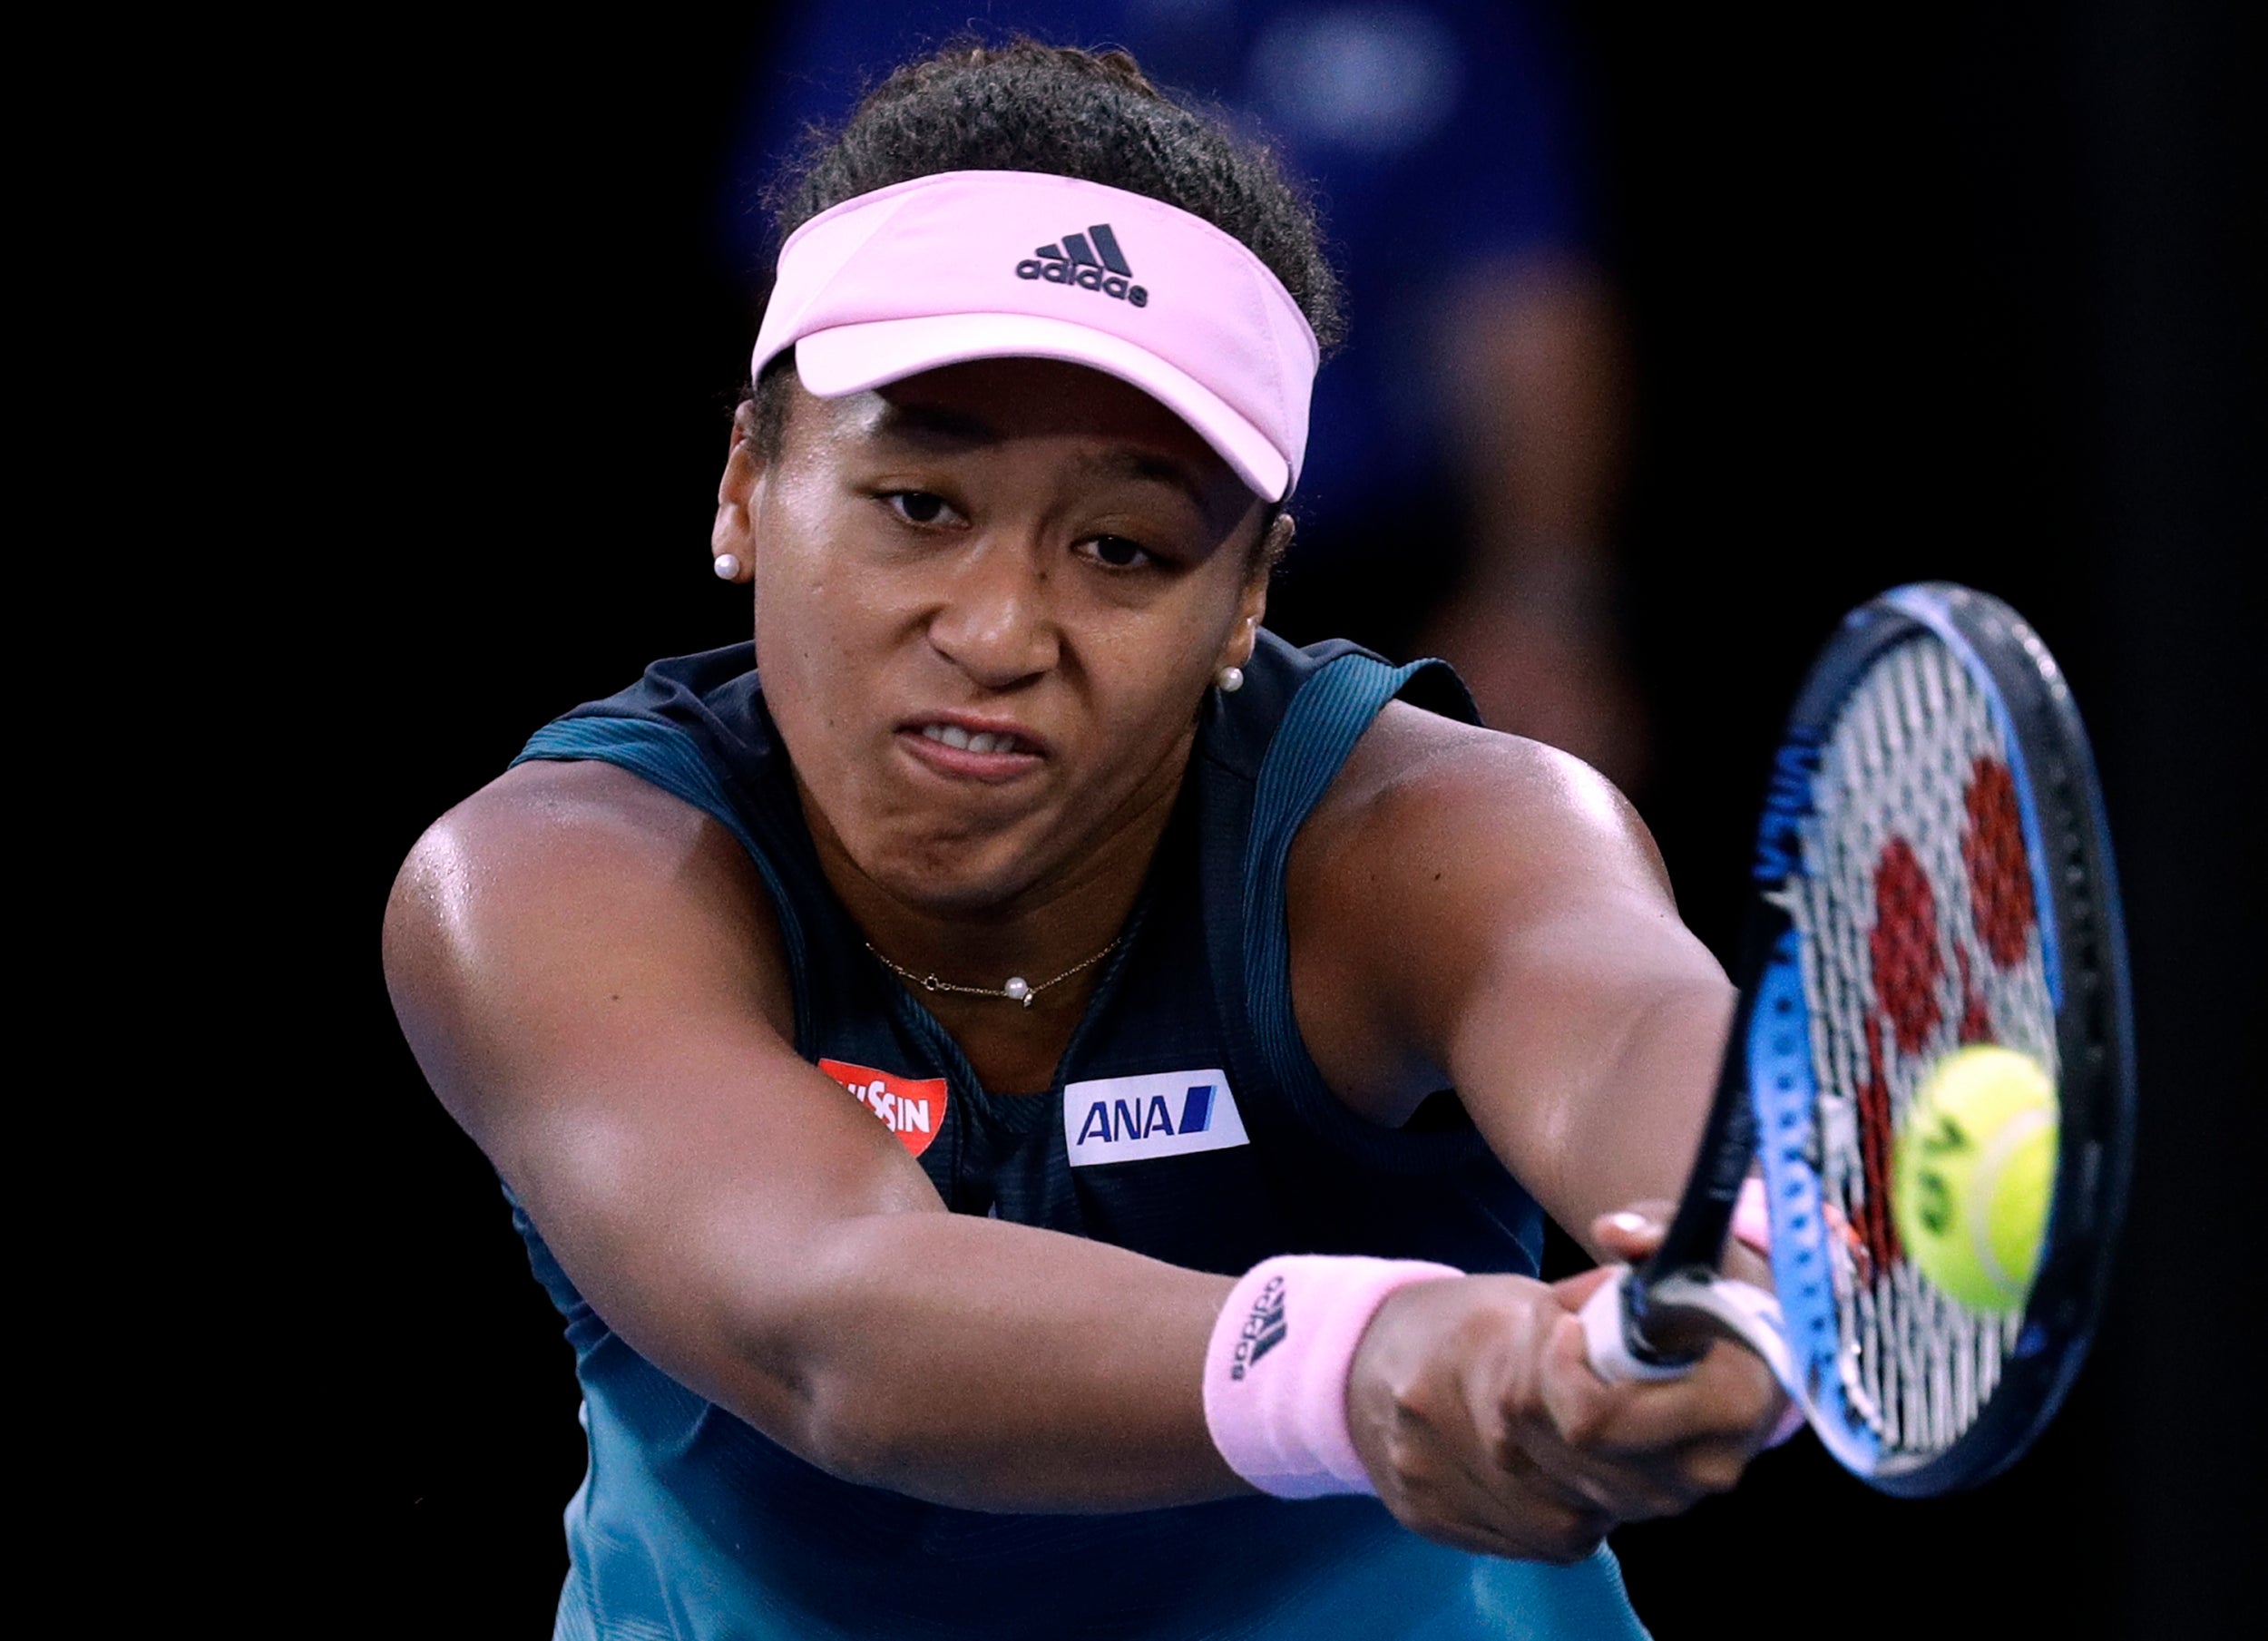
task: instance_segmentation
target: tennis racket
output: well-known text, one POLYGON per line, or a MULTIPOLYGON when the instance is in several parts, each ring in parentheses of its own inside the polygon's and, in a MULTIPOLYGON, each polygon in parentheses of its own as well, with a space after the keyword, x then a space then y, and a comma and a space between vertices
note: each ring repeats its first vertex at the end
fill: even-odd
POLYGON ((1929 582, 1888 591, 1848 615, 1807 676, 1774 759, 1759 829, 1739 960, 1740 1001, 1693 1173, 1658 1252, 1598 1291, 1582 1317, 1593 1367, 1607 1381, 1677 1376, 1696 1360, 1696 1325, 1738 1337, 1764 1357, 1837 1460, 1883 1492, 1924 1497, 1974 1484, 2014 1462, 2050 1419, 2082 1363, 2102 1306, 2128 1178, 2135 1099, 2128 987, 2116 882, 2088 744, 2062 674, 2031 628, 2000 601, 1956 585, 1929 582), (2052 1201, 2037 1274, 2020 1309, 1979 1312, 1938 1289, 1905 1254, 1890 1208, 1892 1143, 1917 1084, 1940 1056, 1977 1041, 2019 1049, 2047 1069, 2059 1101, 2052 1201), (1735 1202, 1759 1155, 1776 1297, 1718 1274, 1735 1202))

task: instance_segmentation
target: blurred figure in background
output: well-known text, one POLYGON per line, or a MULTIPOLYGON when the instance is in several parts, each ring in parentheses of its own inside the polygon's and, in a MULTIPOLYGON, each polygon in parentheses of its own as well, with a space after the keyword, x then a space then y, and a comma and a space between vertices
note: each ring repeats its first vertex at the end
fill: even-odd
MULTIPOLYGON (((1315 177, 1353 321, 1348 345, 1317 385, 1295 545, 1271 594, 1269 625, 1296 642, 1345 635, 1398 659, 1438 653, 1460 669, 1488 722, 1575 752, 1628 790, 1644 774, 1647 728, 1622 658, 1609 541, 1626 409, 1620 335, 1613 301, 1591 252, 1579 102, 1549 16, 1481 0, 1323 5, 1287 0, 1002 0, 976 21, 990 35, 1022 32, 1058 43, 1128 47, 1155 83, 1217 101, 1233 120, 1272 137, 1289 172, 1315 177)), ((748 266, 769 266, 755 190, 810 125, 838 125, 863 90, 894 64, 969 26, 967 5, 806 0, 780 19, 775 54, 757 81, 734 225, 748 266)))

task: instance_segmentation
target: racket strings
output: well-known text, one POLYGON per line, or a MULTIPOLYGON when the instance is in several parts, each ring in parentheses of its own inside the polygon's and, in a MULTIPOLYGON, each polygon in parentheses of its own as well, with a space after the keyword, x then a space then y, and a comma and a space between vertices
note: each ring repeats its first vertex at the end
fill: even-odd
POLYGON ((1890 1209, 1892 1146, 1915 1088, 1935 1060, 1964 1042, 1995 1041, 2029 1052, 2056 1075, 2054 1020, 2018 798, 2004 735, 1984 693, 1941 641, 1920 635, 1886 652, 1853 691, 1823 747, 1804 836, 1804 874, 1791 881, 1787 906, 1800 936, 1819 1096, 1814 1138, 1838 1325, 1837 1372, 1847 1406, 1875 1432, 1885 1457, 1934 1454, 1959 1440, 1989 1400, 2021 1319, 1975 1312, 1943 1294, 1905 1257, 1890 1209))

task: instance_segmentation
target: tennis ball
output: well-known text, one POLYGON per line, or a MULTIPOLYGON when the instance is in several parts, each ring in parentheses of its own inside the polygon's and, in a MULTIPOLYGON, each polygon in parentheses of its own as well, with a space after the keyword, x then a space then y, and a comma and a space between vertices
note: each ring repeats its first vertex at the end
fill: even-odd
POLYGON ((1973 1045, 1949 1053, 1932 1067, 1915 1091, 1893 1149, 1892 1206, 1899 1234, 1914 1264, 1938 1287, 1964 1305, 2003 1313, 2022 1306, 2036 1271, 2053 1193, 2058 1109, 2054 1087, 2042 1067, 2024 1053, 1999 1046, 1973 1045))

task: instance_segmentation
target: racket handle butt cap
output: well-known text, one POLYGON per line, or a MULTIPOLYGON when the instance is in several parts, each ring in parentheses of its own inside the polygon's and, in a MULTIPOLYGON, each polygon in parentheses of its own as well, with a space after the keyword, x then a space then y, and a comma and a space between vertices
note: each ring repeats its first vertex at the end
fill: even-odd
MULTIPOLYGON (((1805 1404, 1776 1297, 1751 1284, 1723 1277, 1701 1278, 1678 1274, 1665 1279, 1651 1289, 1654 1304, 1701 1311, 1764 1361, 1791 1401, 1766 1445, 1777 1447, 1805 1424, 1805 1404)), ((1628 1266, 1618 1266, 1583 1304, 1579 1315, 1592 1371, 1606 1383, 1676 1379, 1690 1372, 1694 1363, 1666 1365, 1643 1360, 1630 1346, 1627 1290, 1634 1276, 1628 1266)))
POLYGON ((1647 1361, 1633 1351, 1628 1331, 1627 1290, 1633 1275, 1628 1266, 1616 1266, 1609 1280, 1597 1289, 1578 1313, 1590 1365, 1601 1381, 1608 1383, 1669 1380, 1684 1377, 1690 1364, 1664 1364, 1647 1361))

